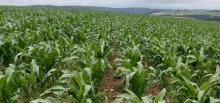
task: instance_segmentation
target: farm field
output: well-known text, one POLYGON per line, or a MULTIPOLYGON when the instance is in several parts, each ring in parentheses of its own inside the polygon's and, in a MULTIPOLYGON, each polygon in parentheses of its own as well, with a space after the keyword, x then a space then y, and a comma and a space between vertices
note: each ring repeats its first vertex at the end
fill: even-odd
POLYGON ((150 15, 165 16, 170 16, 177 17, 190 18, 203 20, 212 21, 220 21, 220 12, 217 10, 160 10, 162 11, 154 12, 150 15))
POLYGON ((180 16, 181 15, 205 15, 216 16, 220 16, 220 11, 216 10, 204 10, 196 9, 198 10, 194 9, 196 10, 161 10, 157 12, 152 13, 152 15, 175 15, 173 16, 178 15, 180 16))
POLYGON ((0 7, 0 103, 220 103, 220 23, 207 21, 157 16, 149 16, 138 14, 121 13, 61 8, 42 8, 20 7, 0 7))

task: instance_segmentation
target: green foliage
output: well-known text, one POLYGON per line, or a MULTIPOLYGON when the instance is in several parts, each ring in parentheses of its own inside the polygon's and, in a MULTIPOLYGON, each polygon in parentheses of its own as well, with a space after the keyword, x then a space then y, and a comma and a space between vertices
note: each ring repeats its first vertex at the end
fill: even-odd
POLYGON ((165 96, 166 90, 167 89, 163 89, 158 95, 154 96, 146 96, 140 97, 138 96, 132 92, 128 90, 126 91, 129 93, 119 95, 116 100, 112 103, 119 103, 123 102, 132 103, 165 103, 165 101, 163 100, 165 96))
MULTIPOLYGON (((45 103, 60 103, 64 102, 77 103, 90 103, 95 101, 101 91, 103 77, 105 74, 108 66, 117 70, 113 73, 115 78, 119 78, 122 82, 122 92, 115 101, 117 102, 124 100, 129 103, 162 103, 166 102, 177 103, 181 102, 190 103, 218 103, 220 98, 220 58, 220 34, 220 24, 217 22, 212 22, 177 18, 115 13, 98 11, 82 10, 68 8, 43 8, 21 7, 0 7, 0 102, 5 103, 36 103, 40 102, 45 103), (148 92, 151 86, 156 84, 166 89, 160 90, 155 95, 148 92)), ((107 100, 107 97, 103 96, 107 100)))

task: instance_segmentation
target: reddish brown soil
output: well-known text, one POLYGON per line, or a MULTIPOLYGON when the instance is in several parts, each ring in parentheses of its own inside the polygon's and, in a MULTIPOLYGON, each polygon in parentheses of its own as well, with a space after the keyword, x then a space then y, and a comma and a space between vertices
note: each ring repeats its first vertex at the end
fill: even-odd
MULTIPOLYGON (((163 88, 161 85, 153 85, 149 87, 148 91, 147 91, 149 95, 155 96, 158 95, 163 88)), ((171 102, 172 100, 172 99, 170 95, 166 95, 164 99, 165 99, 166 103, 173 103, 171 102)))
POLYGON ((154 85, 149 87, 147 92, 149 93, 147 94, 154 96, 158 95, 163 88, 161 87, 163 86, 158 85, 154 85))
POLYGON ((104 78, 104 86, 103 84, 104 88, 104 91, 106 95, 108 98, 109 103, 111 103, 120 92, 120 91, 117 90, 118 85, 120 84, 120 79, 114 79, 112 75, 113 75, 114 70, 109 68, 106 72, 106 76, 104 78))
MULTIPOLYGON (((103 87, 105 95, 108 97, 108 102, 111 103, 112 103, 115 98, 119 93, 120 95, 120 91, 116 88, 120 86, 121 82, 121 80, 119 79, 115 79, 113 76, 113 75, 115 71, 116 70, 112 68, 108 68, 105 74, 106 74, 103 79, 103 87)), ((111 55, 108 59, 109 64, 112 66, 113 62, 115 59, 116 57, 117 59, 117 55, 111 55)))

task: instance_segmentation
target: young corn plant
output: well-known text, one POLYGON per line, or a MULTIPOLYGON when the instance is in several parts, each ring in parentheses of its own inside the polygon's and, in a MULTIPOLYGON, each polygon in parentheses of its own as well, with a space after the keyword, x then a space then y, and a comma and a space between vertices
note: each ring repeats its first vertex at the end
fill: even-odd
POLYGON ((144 96, 140 97, 136 95, 136 94, 129 90, 125 90, 128 92, 117 96, 117 100, 116 98, 113 103, 119 103, 123 102, 132 103, 166 103, 164 99, 164 98, 166 94, 166 89, 163 89, 158 95, 154 96, 144 96))
MULTIPOLYGON (((172 85, 173 83, 177 90, 175 94, 180 94, 175 96, 177 96, 179 100, 184 100, 185 102, 186 103, 192 103, 190 102, 200 103, 213 102, 213 100, 216 100, 211 96, 216 96, 215 88, 217 90, 219 90, 219 86, 218 86, 220 82, 219 81, 219 66, 217 66, 215 74, 209 74, 205 75, 206 79, 207 77, 210 78, 206 81, 205 81, 200 85, 199 85, 196 83, 191 81, 190 78, 188 78, 181 72, 176 69, 172 68, 170 68, 165 72, 169 72, 170 70, 172 77, 172 85), (210 99, 211 97, 212 99, 212 100, 210 99)), ((193 73, 192 77, 194 75, 193 73)))
POLYGON ((125 84, 124 88, 127 89, 131 90, 133 92, 139 97, 141 98, 145 93, 146 89, 148 83, 149 75, 148 71, 144 69, 144 67, 142 63, 142 57, 138 51, 138 46, 135 46, 133 49, 129 50, 128 51, 124 53, 124 59, 116 59, 116 65, 119 66, 115 75, 115 77, 120 78, 124 78, 125 84))
POLYGON ((1 79, 1 93, 0 91, 1 98, 3 102, 16 102, 20 101, 27 102, 35 96, 39 95, 34 93, 36 92, 35 91, 40 91, 41 90, 37 87, 41 84, 38 83, 40 70, 39 71, 39 67, 37 64, 35 59, 33 59, 31 63, 32 64, 22 64, 18 66, 14 65, 15 64, 10 64, 10 66, 6 69, 4 74, 2 74, 1 79), (34 91, 32 90, 36 90, 34 91))

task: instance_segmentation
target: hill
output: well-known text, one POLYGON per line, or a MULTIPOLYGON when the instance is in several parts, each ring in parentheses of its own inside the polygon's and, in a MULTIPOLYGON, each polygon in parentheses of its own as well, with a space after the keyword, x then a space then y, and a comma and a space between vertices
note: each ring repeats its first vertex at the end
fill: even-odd
POLYGON ((62 6, 46 5, 34 5, 30 7, 40 7, 55 8, 74 8, 88 10, 98 10, 107 11, 120 12, 129 13, 144 14, 151 14, 151 13, 160 11, 160 9, 156 9, 142 8, 138 8, 134 7, 130 8, 114 8, 104 7, 88 6, 62 6))

